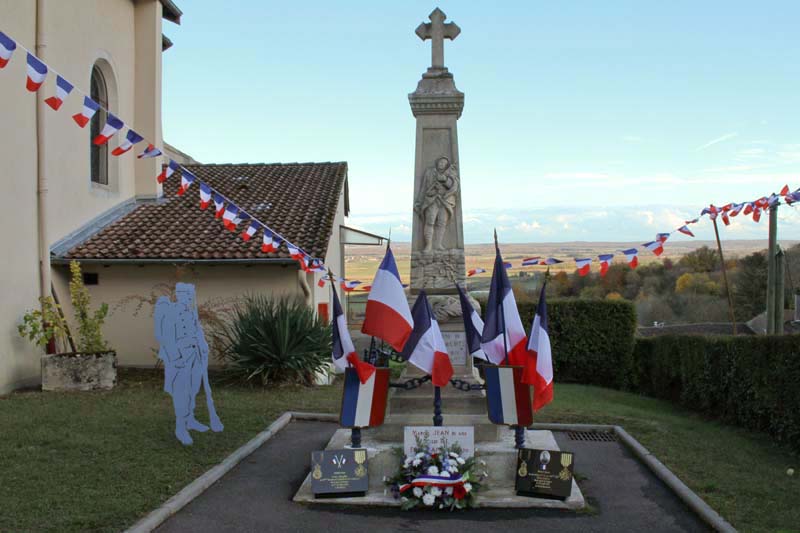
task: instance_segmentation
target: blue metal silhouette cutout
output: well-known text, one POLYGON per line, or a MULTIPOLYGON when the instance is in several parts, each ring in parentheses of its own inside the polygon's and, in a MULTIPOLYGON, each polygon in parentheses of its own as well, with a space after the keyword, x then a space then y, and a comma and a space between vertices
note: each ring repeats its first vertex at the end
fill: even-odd
POLYGON ((199 422, 194 415, 197 394, 203 384, 210 420, 210 429, 215 432, 221 432, 224 428, 215 410, 208 375, 208 364, 209 348, 204 336, 197 310, 194 285, 185 283, 176 283, 176 299, 175 303, 165 296, 160 297, 156 302, 154 316, 155 336, 160 345, 158 357, 163 361, 165 372, 164 390, 172 396, 176 419, 175 434, 178 440, 185 445, 191 445, 193 441, 188 431, 206 432, 209 427, 199 422))

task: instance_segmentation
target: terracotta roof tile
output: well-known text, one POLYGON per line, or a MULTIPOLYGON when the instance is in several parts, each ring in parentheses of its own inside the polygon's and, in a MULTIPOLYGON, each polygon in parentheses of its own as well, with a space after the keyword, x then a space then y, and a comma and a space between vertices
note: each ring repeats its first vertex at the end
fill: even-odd
MULTIPOLYGON (((67 259, 202 259, 207 260, 289 258, 285 245, 276 252, 266 254, 261 252, 261 232, 247 243, 238 236, 247 227, 241 223, 237 232, 229 232, 214 216, 214 202, 205 210, 199 209, 199 184, 195 183, 183 197, 175 195, 181 178, 177 172, 164 184, 164 197, 157 202, 143 204, 72 248, 63 257, 67 259)), ((338 201, 346 180, 347 164, 343 162, 328 163, 252 164, 200 164, 184 166, 202 181, 229 198, 237 205, 313 256, 324 259, 333 227, 338 201)))

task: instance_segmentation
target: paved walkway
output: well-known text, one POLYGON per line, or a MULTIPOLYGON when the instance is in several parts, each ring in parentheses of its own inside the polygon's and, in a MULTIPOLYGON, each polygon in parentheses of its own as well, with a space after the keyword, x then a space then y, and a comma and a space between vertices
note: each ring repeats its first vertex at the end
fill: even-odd
POLYGON ((576 513, 562 511, 497 509, 473 510, 459 513, 405 512, 394 509, 369 509, 348 507, 308 506, 293 503, 291 499, 308 472, 311 451, 323 449, 336 428, 335 424, 319 422, 292 422, 207 491, 160 527, 158 532, 325 532, 432 531, 436 528, 445 528, 449 531, 485 533, 489 531, 584 532, 691 532, 709 530, 667 488, 617 442, 572 442, 565 434, 555 433, 560 448, 576 452, 576 472, 584 478, 579 484, 594 510, 576 513))

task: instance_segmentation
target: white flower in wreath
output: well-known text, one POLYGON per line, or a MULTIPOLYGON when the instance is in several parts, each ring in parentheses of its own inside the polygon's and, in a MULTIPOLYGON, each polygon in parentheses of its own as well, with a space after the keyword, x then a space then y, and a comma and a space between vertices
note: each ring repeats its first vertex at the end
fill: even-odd
POLYGON ((430 495, 431 493, 434 497, 438 497, 441 496, 442 492, 440 488, 438 487, 432 487, 430 491, 430 495))
POLYGON ((440 473, 441 476, 444 477, 450 477, 450 473, 453 471, 443 470, 440 473))
POLYGON ((414 487, 413 489, 413 493, 416 498, 418 498, 422 497, 423 493, 423 492, 422 488, 418 487, 414 487))
POLYGON ((420 459, 423 457, 424 457, 425 454, 421 452, 420 452, 415 455, 415 458, 420 459))
POLYGON ((429 475, 437 475, 439 474, 439 470, 437 466, 436 465, 432 465, 428 468, 427 473, 429 475))
POLYGON ((401 502, 404 503, 408 501, 408 498, 404 496, 402 497, 401 498, 401 502))
POLYGON ((436 497, 432 494, 425 494, 422 498, 423 503, 427 506, 431 506, 434 504, 436 497))
POLYGON ((449 472, 454 474, 458 472, 458 467, 454 465, 452 466, 450 466, 448 470, 449 472))
POLYGON ((420 465, 421 463, 421 459, 417 458, 412 461, 412 466, 414 466, 415 467, 420 465))
POLYGON ((445 490, 445 494, 449 496, 453 494, 453 490, 454 490, 452 486, 448 486, 445 490))
POLYGON ((468 482, 463 485, 466 492, 470 492, 472 489, 472 487, 471 483, 468 482))
POLYGON ((459 456, 458 454, 454 452, 450 452, 449 455, 450 457, 454 458, 458 458, 459 456))
POLYGON ((464 465, 466 461, 463 458, 459 457, 455 460, 457 461, 459 465, 464 465))

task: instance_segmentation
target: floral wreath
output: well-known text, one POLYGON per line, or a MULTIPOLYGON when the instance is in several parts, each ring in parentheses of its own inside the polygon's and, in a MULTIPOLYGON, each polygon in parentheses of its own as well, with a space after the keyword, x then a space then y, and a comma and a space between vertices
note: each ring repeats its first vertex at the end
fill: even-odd
POLYGON ((486 466, 484 461, 477 462, 475 458, 463 459, 460 445, 444 446, 436 450, 418 438, 416 446, 411 454, 405 456, 402 449, 395 449, 402 463, 394 476, 384 478, 384 482, 390 489, 395 498, 399 499, 403 510, 418 508, 428 508, 443 510, 463 509, 476 506, 476 493, 480 491, 482 482, 489 475, 484 471, 478 474, 477 465, 486 466))

